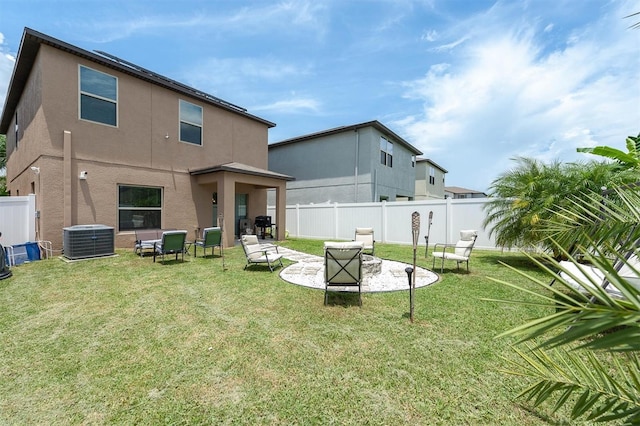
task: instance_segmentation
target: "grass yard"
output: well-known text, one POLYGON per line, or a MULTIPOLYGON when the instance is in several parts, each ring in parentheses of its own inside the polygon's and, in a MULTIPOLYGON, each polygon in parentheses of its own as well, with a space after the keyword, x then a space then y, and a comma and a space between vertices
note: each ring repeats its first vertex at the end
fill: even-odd
MULTIPOLYGON (((494 339, 497 334, 547 312, 540 307, 495 304, 480 298, 522 299, 527 296, 488 280, 487 275, 515 282, 522 279, 497 263, 501 261, 531 270, 524 255, 474 250, 470 274, 455 271, 455 263, 448 264, 438 283, 416 290, 415 323, 409 323, 409 291, 365 294, 361 308, 346 297, 324 307, 323 292, 286 283, 261 266, 245 271, 242 247, 225 250, 225 272, 220 258, 185 257, 185 262, 153 263, 151 257, 139 258, 129 250, 119 250, 117 257, 70 263, 52 259, 14 267, 12 278, 0 282, 0 424, 357 424, 406 425, 471 424, 537 425, 569 422, 561 413, 547 419, 542 412, 530 411, 514 398, 526 383, 497 371, 506 365, 501 356, 512 357, 508 339, 494 339)), ((411 263, 411 246, 376 244, 377 256, 411 263)), ((322 241, 288 240, 282 245, 321 256, 322 241)), ((430 268, 432 258, 424 259, 424 247, 418 250, 418 265, 430 268)))

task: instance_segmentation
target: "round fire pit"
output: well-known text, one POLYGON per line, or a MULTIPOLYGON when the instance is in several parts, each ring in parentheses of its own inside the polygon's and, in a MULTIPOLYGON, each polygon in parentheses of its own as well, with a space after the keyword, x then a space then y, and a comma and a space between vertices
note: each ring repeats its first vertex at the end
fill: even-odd
POLYGON ((381 259, 367 254, 363 254, 362 257, 363 260, 362 265, 362 272, 364 276, 371 276, 376 275, 381 273, 382 261, 381 259))

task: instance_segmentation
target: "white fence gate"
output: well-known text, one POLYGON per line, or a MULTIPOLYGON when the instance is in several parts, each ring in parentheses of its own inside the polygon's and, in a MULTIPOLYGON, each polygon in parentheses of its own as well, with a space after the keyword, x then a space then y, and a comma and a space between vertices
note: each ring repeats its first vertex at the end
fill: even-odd
POLYGON ((35 241, 36 237, 36 201, 35 194, 31 194, 26 196, 4 196, 0 197, 0 231, 2 235, 0 242, 3 246, 8 246, 26 243, 35 241))
MULTIPOLYGON (((483 227, 483 222, 486 216, 483 209, 488 200, 487 198, 449 199, 442 200, 406 201, 371 203, 324 204, 292 205, 286 207, 286 229, 290 236, 303 238, 349 240, 353 240, 356 227, 373 227, 376 241, 401 244, 412 244, 411 215, 416 210, 421 216, 420 242, 423 246, 428 227, 428 213, 433 210, 433 218, 429 238, 429 246, 437 243, 455 243, 459 238, 459 231, 465 229, 478 230, 476 248, 496 249, 495 241, 483 227)), ((269 206, 266 213, 275 218, 275 206, 269 206)))

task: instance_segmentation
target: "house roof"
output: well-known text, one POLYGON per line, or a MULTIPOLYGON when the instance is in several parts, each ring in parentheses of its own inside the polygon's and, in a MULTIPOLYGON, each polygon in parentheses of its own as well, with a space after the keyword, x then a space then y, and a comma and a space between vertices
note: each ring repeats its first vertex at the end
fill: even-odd
POLYGON ((483 192, 456 186, 445 186, 444 190, 446 191, 444 192, 449 192, 455 194, 483 194, 487 195, 483 192))
POLYGON ((444 168, 432 160, 430 159, 422 158, 420 158, 416 160, 417 163, 426 162, 436 167, 445 173, 448 173, 448 171, 444 168))
POLYGON ((26 84, 41 44, 45 44, 83 58, 154 84, 199 100, 207 104, 221 108, 260 122, 270 127, 276 127, 274 123, 248 113, 243 108, 206 93, 145 69, 132 63, 103 52, 91 52, 77 47, 29 28, 25 28, 23 34, 16 62, 14 68, 0 121, 0 134, 6 134, 9 125, 26 84))
POLYGON ((190 170, 190 175, 197 175, 224 171, 235 172, 269 178, 272 178, 289 181, 295 180, 295 178, 287 175, 259 168, 236 162, 232 162, 198 169, 190 170))
POLYGON ((354 131, 363 128, 372 127, 385 134, 390 136, 397 142, 404 146, 415 155, 420 155, 423 153, 380 122, 376 120, 347 126, 342 126, 305 135, 269 144, 269 149, 285 145, 311 140, 330 135, 337 134, 349 131, 354 131))

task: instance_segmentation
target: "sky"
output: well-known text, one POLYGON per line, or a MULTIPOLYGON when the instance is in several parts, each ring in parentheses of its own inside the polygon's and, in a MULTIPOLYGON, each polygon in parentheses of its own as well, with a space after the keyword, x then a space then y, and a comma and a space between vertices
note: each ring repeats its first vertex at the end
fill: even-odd
POLYGON ((104 51, 243 107, 253 114, 277 124, 269 132, 269 143, 333 128, 378 120, 447 171, 446 185, 488 192, 494 180, 517 165, 512 159, 520 155, 546 161, 587 161, 600 158, 576 152, 576 148, 606 145, 626 151, 625 138, 640 134, 640 29, 629 29, 640 17, 624 18, 640 10, 640 3, 634 0, 296 0, 278 1, 256 0, 0 0, 0 106, 3 106, 25 26, 84 49, 104 51))

